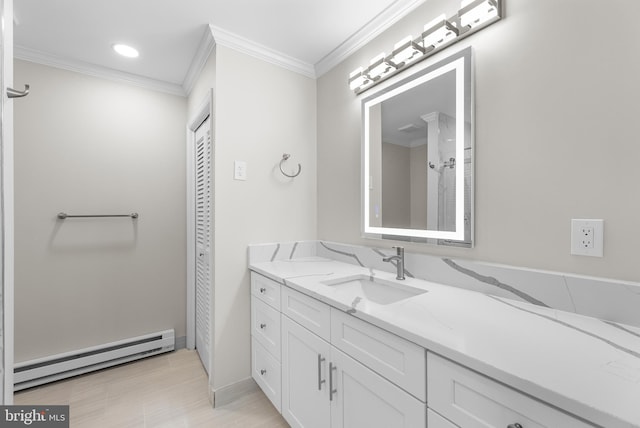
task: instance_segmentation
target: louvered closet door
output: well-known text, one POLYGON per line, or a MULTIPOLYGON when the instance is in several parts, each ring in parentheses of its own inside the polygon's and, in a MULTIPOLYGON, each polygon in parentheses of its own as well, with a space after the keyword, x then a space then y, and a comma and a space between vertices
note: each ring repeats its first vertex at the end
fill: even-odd
POLYGON ((211 285, 211 225, 212 203, 211 174, 211 164, 212 158, 210 121, 208 117, 195 132, 195 153, 196 157, 195 190, 196 217, 195 221, 196 247, 196 277, 195 327, 196 349, 207 372, 209 372, 210 352, 211 304, 212 300, 211 285))

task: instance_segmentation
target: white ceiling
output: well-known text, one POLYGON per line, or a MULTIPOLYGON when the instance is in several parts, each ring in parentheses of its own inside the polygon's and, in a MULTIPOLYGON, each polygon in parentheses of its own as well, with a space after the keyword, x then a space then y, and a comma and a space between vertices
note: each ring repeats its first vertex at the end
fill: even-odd
POLYGON ((290 62, 311 71, 305 74, 317 76, 328 70, 349 54, 415 8, 426 0, 122 0, 16 0, 14 4, 15 14, 14 41, 16 57, 79 70, 107 70, 164 83, 188 90, 189 69, 201 54, 203 38, 208 31, 219 44, 221 38, 234 40, 290 62), (141 54, 138 59, 128 59, 118 56, 110 47, 115 43, 127 43, 139 49, 141 54))

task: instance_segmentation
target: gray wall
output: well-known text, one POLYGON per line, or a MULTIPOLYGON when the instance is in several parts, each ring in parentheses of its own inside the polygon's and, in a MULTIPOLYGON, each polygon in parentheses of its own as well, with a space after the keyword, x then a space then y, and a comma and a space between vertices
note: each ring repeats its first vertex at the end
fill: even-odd
POLYGON ((30 83, 32 89, 29 96, 15 102, 15 233, 16 237, 15 320, 15 358, 17 362, 83 348, 173 327, 178 337, 185 335, 185 143, 186 99, 32 63, 15 60, 16 83, 30 83), (139 212, 140 219, 56 220, 56 214, 62 210, 70 214, 139 212))
MULTIPOLYGON (((638 113, 640 94, 640 57, 636 55, 640 29, 635 21, 640 12, 640 1, 615 0, 604 3, 593 0, 506 0, 506 19, 413 67, 421 68, 469 45, 473 46, 475 59, 476 133, 475 169, 476 199, 476 247, 470 250, 406 244, 410 251, 503 263, 520 266, 638 281, 637 259, 640 230, 636 226, 640 200, 636 197, 640 171, 636 164, 640 156, 638 113), (570 218, 601 218, 605 220, 604 258, 570 256, 570 218)), ((348 89, 347 78, 349 73, 409 34, 418 35, 425 23, 442 12, 454 14, 459 1, 430 0, 318 80, 318 233, 320 239, 368 245, 394 245, 360 238, 360 185, 360 97, 348 89)), ((407 76, 412 71, 405 71, 388 83, 407 76)))
POLYGON ((214 318, 211 387, 216 390, 250 377, 250 288, 246 246, 251 243, 316 239, 316 86, 314 80, 225 47, 217 45, 189 98, 189 117, 193 116, 210 88, 214 88, 214 183, 214 318), (277 168, 284 152, 292 155, 286 166, 290 172, 295 172, 298 163, 302 164, 302 173, 294 179, 285 178, 277 168), (234 159, 247 161, 247 181, 237 181, 233 179, 234 159))

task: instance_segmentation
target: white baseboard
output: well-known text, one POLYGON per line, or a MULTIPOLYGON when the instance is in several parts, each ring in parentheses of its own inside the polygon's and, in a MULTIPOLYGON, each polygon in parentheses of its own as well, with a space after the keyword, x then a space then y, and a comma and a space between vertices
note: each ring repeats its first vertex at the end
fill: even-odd
POLYGON ((210 400, 214 408, 228 404, 236 400, 242 396, 258 389, 258 384, 250 377, 243 380, 216 390, 211 389, 210 400))

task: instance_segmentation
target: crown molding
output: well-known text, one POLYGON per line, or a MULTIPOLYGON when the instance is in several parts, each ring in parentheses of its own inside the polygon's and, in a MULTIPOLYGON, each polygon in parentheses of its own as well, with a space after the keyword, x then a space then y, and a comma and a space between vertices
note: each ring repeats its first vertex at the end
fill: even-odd
POLYGON ((398 0, 382 12, 335 49, 314 65, 295 58, 213 25, 209 25, 204 33, 197 50, 181 85, 119 71, 89 63, 60 57, 47 53, 16 45, 14 49, 14 58, 23 60, 141 87, 180 96, 186 96, 191 92, 215 45, 219 44, 311 78, 317 78, 329 71, 426 1, 427 0, 398 0))
POLYGON ((122 83, 129 84, 140 87, 179 96, 187 96, 182 86, 175 84, 141 76, 130 73, 123 72, 81 61, 71 60, 35 50, 16 45, 14 48, 14 58, 66 70, 122 83))
POLYGON ((192 60, 182 85, 184 92, 188 95, 190 94, 197 80, 205 66, 210 54, 215 46, 215 41, 210 26, 208 26, 206 30, 205 30, 195 54, 192 60))
POLYGON ((316 77, 315 71, 313 65, 297 59, 235 34, 210 24, 210 28, 216 43, 238 51, 289 70, 306 76, 312 78, 316 77))
POLYGON ((315 74, 318 78, 329 71, 368 43, 425 2, 426 0, 398 0, 387 8, 335 49, 315 64, 315 74))

